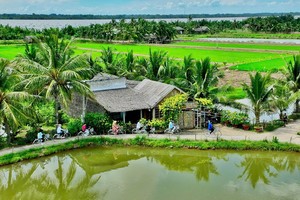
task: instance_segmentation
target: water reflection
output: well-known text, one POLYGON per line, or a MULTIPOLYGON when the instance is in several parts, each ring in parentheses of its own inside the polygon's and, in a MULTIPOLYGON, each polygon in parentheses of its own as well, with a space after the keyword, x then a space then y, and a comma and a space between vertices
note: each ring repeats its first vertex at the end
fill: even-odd
POLYGON ((124 199, 184 199, 189 195, 190 199, 198 199, 199 195, 205 199, 214 198, 249 199, 253 198, 249 194, 256 195, 258 199, 297 199, 300 194, 300 161, 299 154, 295 153, 261 152, 237 152, 184 150, 170 150, 139 148, 90 148, 82 150, 77 150, 53 156, 21 163, 0 168, 0 199, 76 199, 124 199), (214 192, 218 187, 218 193, 214 192))

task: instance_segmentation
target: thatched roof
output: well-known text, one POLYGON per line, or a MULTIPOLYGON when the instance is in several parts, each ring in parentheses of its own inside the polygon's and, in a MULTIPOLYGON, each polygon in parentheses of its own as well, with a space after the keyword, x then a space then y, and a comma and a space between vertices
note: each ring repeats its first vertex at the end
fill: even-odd
POLYGON ((201 26, 199 27, 194 29, 195 32, 208 32, 210 30, 209 27, 205 26, 201 26))
POLYGON ((144 79, 142 82, 137 85, 134 89, 135 89, 141 94, 145 97, 146 102, 153 108, 171 92, 175 89, 181 92, 182 92, 180 89, 172 85, 159 82, 150 80, 148 79, 144 79))
POLYGON ((146 102, 143 95, 141 95, 133 89, 129 88, 124 88, 126 89, 109 90, 94 92, 95 96, 95 98, 99 104, 103 106, 106 110, 112 113, 120 112, 124 112, 138 110, 149 109, 150 107, 146 102))
POLYGON ((137 86, 141 81, 130 80, 126 80, 126 86, 130 88, 133 88, 137 86))
POLYGON ((142 81, 133 81, 107 74, 101 73, 96 76, 91 80, 86 82, 91 86, 92 91, 94 92, 96 101, 106 110, 111 113, 132 111, 136 110, 140 110, 149 109, 156 107, 165 97, 171 93, 174 89, 182 92, 180 89, 172 85, 146 79, 142 81))
POLYGON ((178 26, 173 28, 177 31, 183 31, 185 30, 181 27, 178 26))

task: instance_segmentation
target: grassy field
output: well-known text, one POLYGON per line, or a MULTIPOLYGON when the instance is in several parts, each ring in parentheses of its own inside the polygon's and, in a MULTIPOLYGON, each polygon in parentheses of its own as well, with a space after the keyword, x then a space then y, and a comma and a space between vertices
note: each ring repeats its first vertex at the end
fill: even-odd
POLYGON ((290 55, 289 57, 285 57, 272 59, 268 60, 263 60, 255 62, 240 64, 230 67, 231 70, 251 71, 269 72, 269 71, 273 72, 277 72, 277 71, 282 69, 286 67, 284 66, 287 66, 287 63, 292 60, 292 57, 290 55))
POLYGON ((196 59, 202 59, 206 57, 210 57, 212 62, 226 63, 230 63, 235 65, 238 64, 242 64, 249 63, 266 60, 270 60, 278 58, 282 58, 282 56, 287 57, 292 56, 288 54, 281 54, 269 52, 256 52, 237 50, 212 49, 198 48, 193 48, 193 46, 183 48, 179 46, 178 47, 174 46, 166 45, 135 45, 129 44, 131 45, 117 44, 109 44, 93 43, 91 42, 83 43, 78 42, 73 45, 81 50, 85 49, 86 52, 96 50, 98 51, 109 46, 114 48, 119 52, 126 53, 133 49, 134 54, 148 56, 150 47, 154 51, 162 50, 163 51, 167 51, 169 56, 174 58, 181 59, 190 54, 196 59))
POLYGON ((177 35, 177 39, 182 40, 194 40, 200 38, 247 38, 266 39, 300 39, 300 33, 287 34, 283 33, 269 34, 271 33, 253 33, 249 31, 245 30, 236 30, 234 31, 230 31, 219 33, 212 34, 188 35, 185 34, 181 35, 177 35))
POLYGON ((261 50, 265 51, 269 50, 280 51, 286 51, 294 53, 298 53, 300 52, 300 48, 299 45, 289 45, 271 44, 267 44, 247 43, 235 43, 215 42, 199 42, 195 41, 191 42, 186 41, 183 41, 174 43, 175 45, 190 46, 204 47, 221 48, 227 48, 232 49, 239 48, 243 49, 256 50, 261 51, 261 50))
POLYGON ((15 58, 18 54, 22 54, 25 50, 25 46, 23 45, 0 45, 0 57, 3 58, 9 59, 11 60, 15 58))
MULTIPOLYGON (((284 67, 292 58, 291 52, 296 53, 300 48, 295 45, 284 45, 264 44, 228 43, 202 42, 180 42, 164 45, 134 44, 106 44, 91 42, 80 42, 78 41, 73 44, 76 55, 77 54, 88 52, 95 58, 101 55, 101 50, 110 46, 116 49, 117 52, 126 53, 133 49, 134 54, 142 56, 148 56, 150 47, 154 51, 167 51, 169 56, 175 59, 181 60, 190 54, 196 59, 202 59, 206 57, 210 57, 212 62, 216 62, 221 64, 221 66, 230 65, 230 69, 248 71, 276 71, 284 67)), ((15 56, 24 52, 24 46, 14 44, 8 45, 0 45, 0 57, 3 57, 12 60, 15 56)))

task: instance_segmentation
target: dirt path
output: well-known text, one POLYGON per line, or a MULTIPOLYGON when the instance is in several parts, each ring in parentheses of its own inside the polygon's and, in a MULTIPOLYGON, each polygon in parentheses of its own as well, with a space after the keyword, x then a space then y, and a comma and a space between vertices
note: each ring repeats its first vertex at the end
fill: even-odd
MULTIPOLYGON (((267 140, 272 141, 273 137, 277 137, 280 142, 287 142, 300 145, 300 135, 297 135, 297 132, 300 132, 300 120, 289 123, 286 127, 281 127, 272 132, 268 132, 258 133, 251 131, 245 131, 240 129, 218 125, 222 133, 221 138, 227 140, 254 140, 252 141, 267 140)), ((175 140, 179 138, 181 139, 198 140, 216 140, 216 135, 207 135, 208 130, 204 129, 193 129, 191 130, 186 130, 178 135, 168 134, 150 134, 148 138, 158 139, 169 138, 175 140)), ((18 152, 30 149, 35 148, 45 147, 70 141, 79 140, 85 137, 74 137, 66 139, 51 140, 41 144, 28 145, 17 147, 7 148, 0 151, 0 156, 6 155, 6 154, 18 152)), ((112 135, 90 136, 93 137, 109 137, 113 138, 126 139, 133 138, 137 136, 136 134, 125 134, 121 135, 116 136, 112 135)))

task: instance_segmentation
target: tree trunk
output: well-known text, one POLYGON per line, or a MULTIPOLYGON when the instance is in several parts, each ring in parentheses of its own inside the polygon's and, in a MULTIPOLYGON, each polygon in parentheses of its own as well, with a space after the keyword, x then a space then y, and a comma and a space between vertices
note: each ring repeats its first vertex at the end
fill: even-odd
POLYGON ((297 113, 300 113, 300 109, 299 105, 300 99, 297 99, 295 103, 295 111, 293 112, 297 113))
POLYGON ((55 96, 55 118, 56 124, 59 124, 59 103, 58 98, 59 97, 55 96))
POLYGON ((4 118, 4 124, 5 132, 7 135, 7 143, 8 145, 11 144, 12 139, 12 135, 10 127, 6 118, 4 118))
POLYGON ((259 124, 260 122, 260 110, 256 108, 255 111, 256 124, 259 124))

